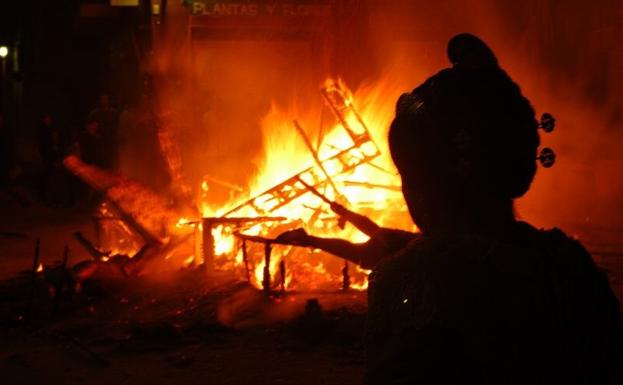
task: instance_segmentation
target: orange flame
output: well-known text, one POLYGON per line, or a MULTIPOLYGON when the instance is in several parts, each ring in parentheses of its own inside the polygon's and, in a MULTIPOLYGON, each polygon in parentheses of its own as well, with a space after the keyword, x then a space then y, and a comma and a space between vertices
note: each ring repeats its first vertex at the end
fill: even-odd
MULTIPOLYGON (((341 80, 327 79, 325 86, 336 86, 345 91, 344 100, 345 106, 354 106, 359 114, 345 108, 343 118, 354 133, 362 133, 367 128, 372 140, 356 148, 360 155, 381 152, 372 162, 359 164, 350 171, 338 173, 345 168, 337 161, 323 161, 355 145, 353 140, 337 118, 320 126, 319 113, 305 105, 278 106, 275 102, 261 121, 263 140, 263 153, 255 161, 259 171, 249 182, 246 190, 207 175, 201 180, 198 192, 198 206, 203 217, 220 217, 240 204, 305 170, 313 166, 319 175, 329 173, 336 188, 319 188, 331 200, 346 198, 348 202, 340 201, 354 211, 367 215, 381 226, 413 230, 400 189, 400 180, 389 155, 387 140, 387 132, 394 113, 394 102, 402 90, 387 78, 370 85, 366 85, 351 93, 341 80), (212 182, 231 186, 237 193, 228 204, 218 206, 210 200, 210 186, 212 182), (299 123, 326 170, 320 170, 306 142, 292 124, 295 118, 299 123), (240 194, 242 189, 249 194, 240 194)), ((271 238, 286 230, 303 227, 308 233, 323 237, 344 239, 357 243, 368 241, 368 237, 351 226, 340 227, 336 216, 322 199, 308 192, 274 210, 275 200, 256 201, 256 211, 243 207, 235 216, 255 217, 260 212, 289 219, 282 222, 265 222, 239 226, 222 224, 211 228, 214 244, 214 261, 217 269, 234 271, 242 278, 248 277, 254 286, 261 287, 264 276, 264 246, 247 242, 246 260, 234 233, 239 230, 247 234, 271 238)), ((136 214, 136 219, 154 234, 166 234, 165 242, 172 237, 194 233, 194 248, 189 245, 180 248, 175 256, 169 254, 166 259, 181 266, 190 266, 202 252, 203 227, 200 219, 182 216, 165 202, 151 195, 138 185, 104 173, 102 178, 93 177, 94 181, 105 180, 107 193, 127 211, 136 214)), ((306 290, 326 289, 333 290, 343 287, 344 275, 342 260, 319 250, 288 246, 275 246, 272 250, 269 269, 273 289, 285 278, 285 289, 306 290)), ((112 240, 108 249, 131 256, 141 247, 142 241, 132 237, 132 232, 123 221, 115 220, 115 212, 104 204, 99 210, 106 227, 104 237, 112 240)), ((369 272, 349 263, 348 279, 353 290, 366 290, 369 272)), ((167 146, 170 166, 178 171, 181 180, 181 160, 170 136, 165 135, 160 138, 167 146)), ((96 171, 78 163, 87 175, 93 175, 96 171)))
MULTIPOLYGON (((349 206, 356 211, 367 213, 380 225, 413 230, 413 226, 406 212, 406 206, 399 189, 400 181, 390 157, 386 138, 390 122, 394 112, 394 103, 401 90, 393 86, 391 82, 380 81, 373 86, 363 86, 353 94, 347 92, 346 104, 354 104, 382 154, 373 161, 374 165, 362 164, 349 173, 335 178, 340 194, 347 197, 349 206)), ((249 184, 250 196, 255 196, 314 164, 310 151, 292 125, 292 119, 298 119, 304 128, 313 127, 313 113, 295 105, 283 110, 274 103, 271 109, 262 120, 264 151, 262 158, 257 161, 260 171, 249 184)), ((308 193, 273 211, 269 206, 263 207, 272 215, 290 218, 289 224, 257 224, 245 229, 243 233, 271 237, 289 228, 302 227, 315 235, 347 239, 353 242, 365 242, 369 237, 350 226, 340 229, 337 225, 337 218, 320 198, 308 193)), ((283 260, 286 264, 286 287, 296 289, 341 288, 343 263, 337 258, 326 253, 299 248, 274 246, 270 267, 272 282, 279 280, 279 262, 283 260)), ((241 250, 236 250, 233 229, 227 226, 218 226, 213 231, 215 242, 215 254, 221 268, 228 267, 244 272, 244 263, 241 250)), ((352 140, 337 120, 323 133, 306 132, 311 140, 320 143, 317 151, 320 159, 326 159, 353 145, 352 140)), ((249 246, 250 279, 256 287, 261 287, 265 265, 263 247, 249 246)), ((364 291, 367 287, 367 271, 351 264, 350 272, 350 288, 364 291)), ((232 207, 236 207, 238 202, 232 202, 226 209, 212 210, 208 202, 202 201, 203 216, 214 216, 227 211, 232 207)), ((354 131, 363 130, 357 116, 350 114, 344 117, 354 131)), ((328 188, 325 193, 329 199, 336 199, 335 192, 328 188)), ((203 181, 201 186, 203 198, 208 188, 207 182, 203 181)), ((340 79, 336 82, 342 89, 348 90, 340 79)), ((329 79, 325 84, 334 84, 335 80, 329 79)), ((240 215, 254 215, 243 211, 240 215)), ((329 163, 327 171, 333 173, 329 163)))

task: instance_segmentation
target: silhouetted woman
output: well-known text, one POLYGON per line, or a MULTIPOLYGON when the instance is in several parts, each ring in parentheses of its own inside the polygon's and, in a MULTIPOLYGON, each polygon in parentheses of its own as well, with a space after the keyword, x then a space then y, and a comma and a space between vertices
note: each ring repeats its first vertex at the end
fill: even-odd
POLYGON ((401 175, 404 195, 412 217, 423 233, 396 254, 380 262, 370 276, 367 342, 368 362, 366 384, 619 384, 622 341, 620 309, 604 275, 596 267, 585 249, 558 229, 539 230, 514 218, 513 201, 527 192, 535 173, 539 137, 533 109, 518 87, 500 67, 492 51, 475 36, 464 34, 452 38, 447 49, 453 67, 441 71, 399 100, 389 136, 391 154, 401 175))

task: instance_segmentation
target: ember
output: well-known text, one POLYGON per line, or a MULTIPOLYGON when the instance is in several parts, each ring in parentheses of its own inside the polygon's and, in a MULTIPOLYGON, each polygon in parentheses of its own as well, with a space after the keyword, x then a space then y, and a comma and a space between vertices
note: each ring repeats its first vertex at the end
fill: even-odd
MULTIPOLYGON (((321 92, 337 118, 334 127, 318 138, 319 146, 315 149, 299 124, 279 111, 271 111, 272 116, 264 120, 264 131, 267 157, 260 172, 251 184, 251 198, 229 210, 222 210, 226 215, 282 215, 289 218, 286 222, 276 223, 266 222, 238 230, 245 234, 272 237, 289 228, 304 226, 311 233, 328 236, 337 236, 357 242, 366 240, 366 236, 353 228, 343 228, 339 226, 338 219, 324 202, 310 190, 310 184, 321 190, 327 197, 342 201, 357 211, 379 214, 374 217, 404 218, 402 226, 409 228, 409 222, 402 197, 395 189, 369 188, 364 183, 371 180, 382 181, 384 185, 399 187, 399 180, 386 153, 381 155, 374 140, 374 134, 386 149, 385 134, 393 108, 391 104, 385 106, 373 105, 359 114, 352 96, 342 83, 328 80, 321 92), (374 130, 369 132, 363 117, 374 117, 374 130), (284 116, 284 121, 275 121, 274 116, 284 116), (353 184, 360 181, 363 185, 353 184), (289 131, 283 127, 291 127, 289 131)), ((275 246, 268 270, 271 276, 277 275, 279 263, 284 262, 288 267, 285 287, 291 290, 337 289, 344 287, 342 265, 335 257, 315 250, 302 250, 289 246, 275 246)), ((246 258, 252 266, 251 282, 258 288, 266 281, 264 272, 267 259, 262 257, 261 248, 252 244, 246 258)), ((245 260, 242 256, 243 251, 233 247, 217 254, 220 263, 226 263, 231 260, 231 253, 237 255, 235 267, 241 269, 245 260)), ((357 267, 352 270, 349 287, 356 289, 365 289, 367 272, 357 267)), ((359 96, 364 106, 374 95, 375 89, 359 96)), ((216 240, 224 234, 215 234, 216 240)))

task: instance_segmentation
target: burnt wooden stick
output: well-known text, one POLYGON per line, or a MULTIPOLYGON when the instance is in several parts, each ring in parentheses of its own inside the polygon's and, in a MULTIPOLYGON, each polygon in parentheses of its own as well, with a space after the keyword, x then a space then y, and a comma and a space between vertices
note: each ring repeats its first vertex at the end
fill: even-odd
POLYGON ((199 222, 197 222, 192 224, 193 228, 194 248, 193 246, 194 253, 194 257, 192 263, 192 267, 197 267, 203 254, 202 243, 202 232, 200 228, 199 222))
POLYGON ((151 262, 157 259, 165 257, 168 254, 172 252, 179 246, 188 240, 194 234, 188 234, 178 238, 173 238, 167 243, 163 245, 155 245, 147 243, 131 258, 128 261, 124 266, 124 273, 129 276, 137 275, 151 262))
POLYGON ((312 186, 308 184, 303 180, 300 177, 299 180, 306 188, 331 206, 332 211, 339 215, 338 222, 339 227, 343 229, 346 221, 352 223, 357 229, 370 236, 379 230, 379 226, 368 218, 347 209, 338 203, 336 209, 336 203, 327 198, 312 186))
POLYGON ((281 277, 281 291, 284 292, 285 292, 286 277, 286 270, 285 261, 282 259, 279 264, 279 268, 281 277))
POLYGON ((251 280, 250 277, 250 273, 248 261, 247 247, 246 240, 242 238, 242 254, 245 267, 246 277, 248 282, 252 281, 251 280))
POLYGON ((332 187, 337 195, 341 195, 338 190, 331 177, 325 168, 321 161, 317 152, 314 148, 309 138, 303 129, 300 125, 297 120, 294 120, 293 123, 297 131, 302 137, 312 156, 317 165, 321 170, 332 187))
POLYGON ((344 186, 352 186, 368 188, 372 189, 375 188, 384 189, 392 191, 398 191, 396 192, 402 191, 402 187, 398 186, 386 185, 377 184, 373 183, 356 181, 343 181, 344 186))
POLYGON ((356 143, 360 138, 365 137, 372 142, 378 151, 378 147, 371 138, 367 126, 353 105, 350 99, 342 88, 338 83, 334 83, 331 85, 321 89, 321 93, 340 122, 342 126, 351 138, 356 143), (352 129, 352 128, 344 114, 347 109, 349 111, 354 115, 364 132, 362 133, 358 133, 352 129), (341 105, 337 105, 338 101, 341 105))
POLYGON ((135 259, 140 260, 146 252, 152 245, 148 244, 150 243, 145 243, 136 253, 132 258, 135 259))
POLYGON ((239 226, 246 223, 274 222, 278 222, 287 220, 287 217, 279 216, 268 216, 246 217, 229 217, 224 216, 220 217, 205 217, 201 220, 191 221, 185 222, 188 224, 195 224, 202 223, 202 221, 209 220, 216 224, 227 224, 239 226))
POLYGON ((204 218, 202 224, 202 242, 203 246, 202 257, 202 268, 209 273, 212 273, 214 270, 214 250, 215 244, 214 237, 212 231, 214 224, 213 218, 204 218))
POLYGON ((271 243, 264 243, 265 259, 265 265, 263 271, 263 275, 262 284, 263 290, 267 293, 270 291, 271 285, 270 266, 272 247, 271 243))
POLYGON ((325 98, 328 104, 335 116, 336 116, 351 138, 353 138, 354 134, 343 114, 341 112, 336 105, 329 92, 330 92, 328 88, 324 88, 320 91, 325 98))
POLYGON ((93 258, 97 261, 101 261, 103 257, 106 257, 110 255, 110 252, 102 252, 95 247, 81 232, 77 231, 73 233, 73 234, 76 239, 93 258))
POLYGON ((128 226, 133 230, 147 242, 157 245, 161 245, 163 243, 161 241, 152 235, 149 231, 136 221, 132 215, 124 211, 117 203, 112 200, 108 199, 107 201, 111 207, 128 226))
POLYGON ((209 175, 204 175, 204 179, 206 179, 220 185, 228 188, 235 191, 243 193, 245 190, 241 187, 232 183, 218 179, 209 175))
POLYGON ((291 243, 283 242, 278 240, 274 238, 267 238, 259 236, 251 235, 244 234, 236 231, 236 232, 232 233, 237 237, 243 240, 265 244, 289 245, 291 245, 291 243))
POLYGON ((137 267, 147 252, 152 246, 151 244, 145 243, 128 262, 124 264, 121 270, 123 274, 126 278, 133 274, 134 274, 140 271, 137 267))
POLYGON ((300 176, 296 176, 301 184, 313 194, 320 198, 321 200, 330 205, 334 202, 330 200, 326 197, 326 196, 321 193, 314 187, 305 182, 300 176))
POLYGON ((395 177, 396 176, 400 175, 399 174, 397 171, 393 171, 389 170, 370 161, 370 162, 365 163, 368 165, 384 173, 395 177))
POLYGON ((342 289, 347 291, 350 287, 350 283, 349 266, 348 260, 344 259, 344 266, 342 269, 343 280, 342 285, 342 289))
MULTIPOLYGON (((53 302, 52 315, 55 316, 58 314, 59 310, 61 296, 63 295, 63 282, 56 278, 53 283, 55 290, 53 297, 53 302)), ((69 250, 68 245, 64 245, 63 258, 60 267, 61 271, 65 271, 68 262, 69 250)), ((55 270, 58 272, 59 267, 55 270)))
MULTIPOLYGON (((393 172, 373 163, 372 161, 367 161, 366 164, 380 171, 392 176, 395 176, 400 175, 396 172, 393 172)), ((324 144, 329 147, 335 150, 339 151, 343 150, 341 148, 326 142, 324 144)), ((359 156, 357 158, 363 161, 365 159, 359 156)))

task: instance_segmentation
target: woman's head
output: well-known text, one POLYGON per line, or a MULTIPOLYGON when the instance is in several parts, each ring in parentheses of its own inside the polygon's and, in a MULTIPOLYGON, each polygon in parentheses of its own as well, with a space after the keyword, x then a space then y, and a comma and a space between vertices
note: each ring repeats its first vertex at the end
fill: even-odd
POLYGON ((495 215, 495 210, 507 207, 512 208, 512 200, 523 195, 528 189, 536 171, 536 155, 539 139, 534 110, 513 81, 498 65, 495 55, 481 40, 472 35, 462 34, 453 38, 448 45, 448 56, 453 66, 434 75, 409 94, 405 94, 398 100, 396 116, 389 132, 390 151, 403 180, 403 190, 413 218, 422 230, 447 221, 463 221, 469 216, 487 218, 495 215))

